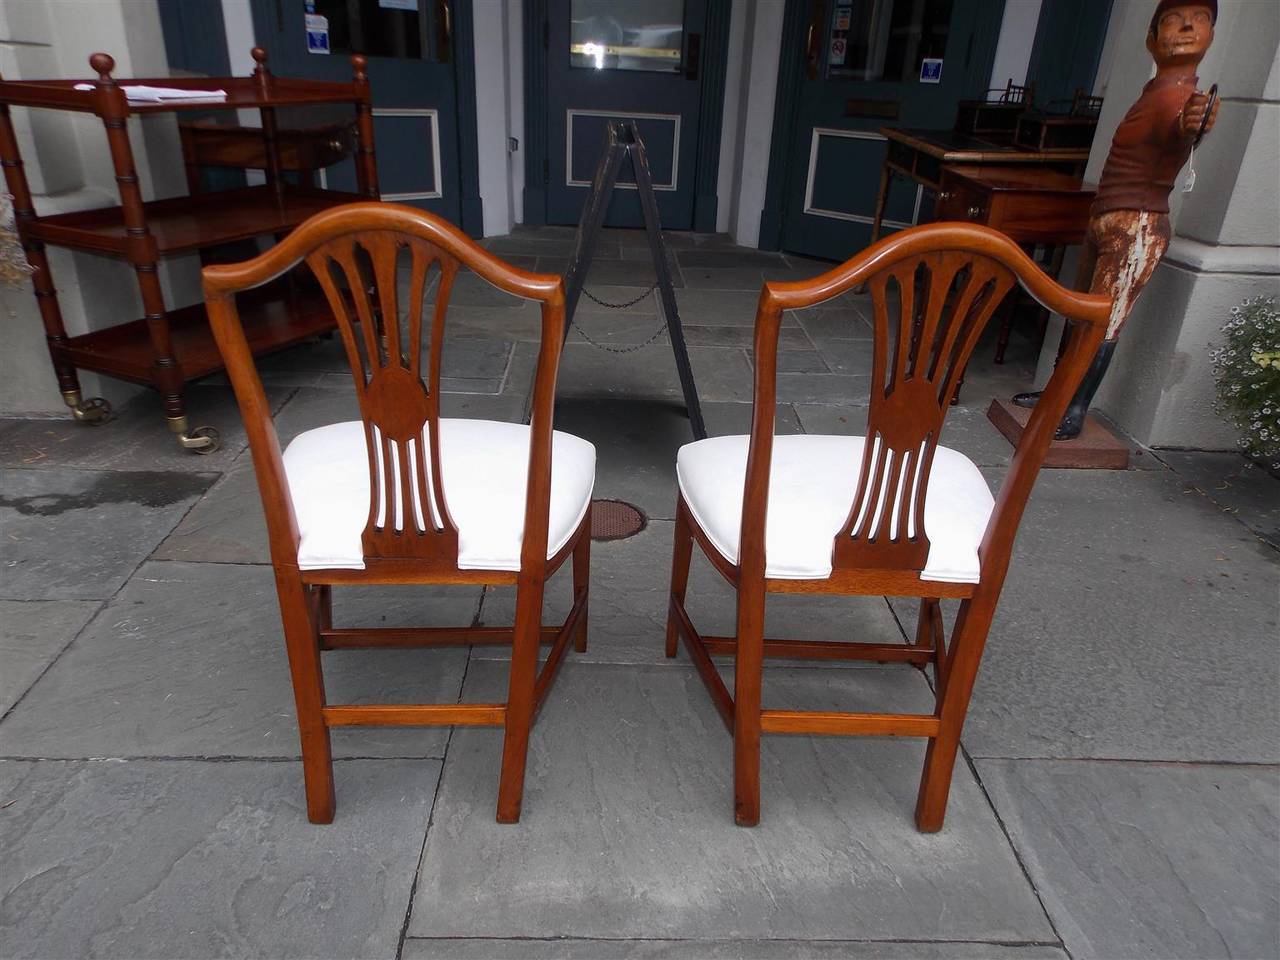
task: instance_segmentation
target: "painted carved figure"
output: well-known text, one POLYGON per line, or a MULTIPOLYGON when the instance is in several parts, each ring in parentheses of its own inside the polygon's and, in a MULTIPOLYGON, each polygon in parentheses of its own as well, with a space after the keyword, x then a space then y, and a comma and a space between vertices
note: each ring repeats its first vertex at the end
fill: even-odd
MULTIPOLYGON (((1169 246, 1170 232, 1168 199, 1176 178, 1198 140, 1213 127, 1218 109, 1216 98, 1197 89, 1196 69, 1212 42, 1217 12, 1217 0, 1161 0, 1152 18, 1145 45, 1156 63, 1156 72, 1117 128, 1100 179, 1079 266, 1076 286, 1114 297, 1114 305, 1106 339, 1058 429, 1057 439, 1073 439, 1080 434, 1092 399, 1111 361, 1118 336, 1137 299, 1169 246)), ((1013 398, 1021 406, 1034 406, 1039 393, 1026 393, 1013 398)))

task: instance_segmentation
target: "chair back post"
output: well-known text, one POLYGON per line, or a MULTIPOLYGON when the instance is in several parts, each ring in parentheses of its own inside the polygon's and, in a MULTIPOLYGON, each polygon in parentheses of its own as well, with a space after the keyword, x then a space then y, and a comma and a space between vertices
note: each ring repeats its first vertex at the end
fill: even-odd
POLYGON ((1111 301, 1106 296, 1078 295, 1100 303, 1083 304, 1080 311, 1074 314, 1061 310, 1069 325, 1069 340, 1020 437, 979 548, 982 586, 999 594, 1010 562, 1012 547, 1028 500, 1058 426, 1105 336, 1111 301))
POLYGON ((1105 296, 1071 292, 1049 277, 1008 237, 984 226, 963 223, 936 223, 906 230, 879 241, 846 262, 811 280, 766 284, 757 319, 755 401, 741 544, 745 559, 748 531, 758 532, 762 551, 776 384, 777 321, 782 310, 807 308, 856 289, 870 289, 874 308, 873 372, 866 442, 850 514, 833 544, 833 565, 838 569, 923 569, 930 546, 923 528, 924 502, 932 460, 955 386, 994 310, 1017 282, 1042 305, 1074 322, 1072 344, 1034 413, 989 523, 980 556, 986 585, 989 560, 998 591, 1020 515, 1055 428, 1102 337, 1111 302, 1105 296), (897 283, 899 310, 896 334, 892 332, 886 307, 888 283, 897 283))
POLYGON ((530 444, 527 473, 525 524, 521 547, 521 573, 540 569, 546 557, 550 506, 554 405, 560 355, 562 351, 566 323, 565 292, 562 278, 557 278, 557 283, 542 304, 542 328, 538 362, 535 373, 530 415, 530 444))
POLYGON ((454 275, 463 264, 506 293, 543 303, 544 328, 535 391, 535 426, 532 432, 526 528, 546 541, 550 491, 551 414, 560 341, 554 338, 563 332, 563 284, 558 276, 529 273, 506 264, 445 221, 414 207, 366 201, 318 213, 262 255, 242 263, 210 266, 202 272, 215 335, 231 376, 246 422, 272 540, 273 560, 295 566, 299 536, 278 440, 235 304, 234 295, 268 283, 305 260, 318 280, 336 320, 350 364, 364 426, 370 478, 370 512, 361 541, 367 561, 425 560, 449 569, 457 567, 457 531, 445 502, 440 454, 439 393, 444 323, 454 275), (431 320, 428 372, 424 383, 421 359, 428 273, 434 265, 439 272, 431 320), (409 300, 403 334, 397 282, 400 256, 407 248, 410 260, 409 300))
POLYGON ((222 355, 241 413, 248 439, 257 482, 263 499, 271 559, 275 570, 296 570, 300 535, 286 477, 279 440, 263 385, 253 360, 236 307, 233 292, 212 290, 205 286, 206 309, 214 336, 222 355))
POLYGON ((740 529, 738 567, 744 578, 763 577, 765 569, 765 537, 769 484, 776 411, 776 380, 777 350, 783 309, 780 299, 767 283, 761 293, 758 304, 753 347, 754 377, 751 433, 744 482, 743 509, 740 529))

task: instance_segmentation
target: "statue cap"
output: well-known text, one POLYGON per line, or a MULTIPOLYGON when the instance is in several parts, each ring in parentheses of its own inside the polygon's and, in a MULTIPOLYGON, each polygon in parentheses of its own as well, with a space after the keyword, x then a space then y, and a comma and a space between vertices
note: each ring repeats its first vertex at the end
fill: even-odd
POLYGON ((1176 7, 1189 6, 1205 6, 1211 11, 1211 21, 1215 26, 1218 13, 1218 5, 1217 0, 1160 0, 1152 16, 1149 28, 1149 33, 1155 33, 1161 16, 1168 10, 1176 7))

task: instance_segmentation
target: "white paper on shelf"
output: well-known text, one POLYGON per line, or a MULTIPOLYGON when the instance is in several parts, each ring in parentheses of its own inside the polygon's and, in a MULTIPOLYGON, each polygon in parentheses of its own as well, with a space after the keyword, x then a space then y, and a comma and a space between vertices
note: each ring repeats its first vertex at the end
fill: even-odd
MULTIPOLYGON (((225 100, 227 95, 225 90, 200 90, 123 84, 122 87, 129 101, 140 102, 154 102, 200 100, 225 100)), ((91 83, 79 83, 75 85, 75 90, 86 91, 95 89, 95 85, 91 83)))

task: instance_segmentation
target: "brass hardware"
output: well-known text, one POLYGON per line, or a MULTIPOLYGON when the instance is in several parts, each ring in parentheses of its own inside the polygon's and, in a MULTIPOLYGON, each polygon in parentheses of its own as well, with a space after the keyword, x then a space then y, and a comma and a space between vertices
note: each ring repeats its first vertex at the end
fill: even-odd
POLYGON ((166 418, 170 428, 181 446, 198 454, 205 455, 215 452, 220 447, 220 434, 216 428, 209 426, 198 427, 193 430, 188 431, 188 420, 186 416, 166 418))
POLYGON ((110 402, 102 398, 92 398, 84 400, 79 390, 72 390, 61 393, 64 401, 71 410, 74 420, 96 426, 108 422, 112 417, 112 408, 110 402))
POLYGON ((967 216, 971 219, 979 219, 982 214, 982 208, 978 205, 971 205, 967 211, 967 216))
POLYGON ((953 194, 951 191, 941 191, 938 195, 938 201, 941 202, 946 201, 952 198, 953 194))

